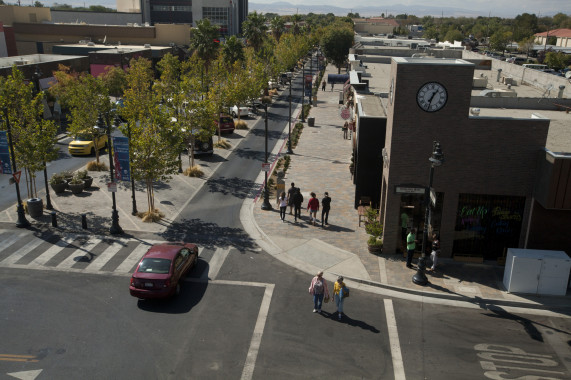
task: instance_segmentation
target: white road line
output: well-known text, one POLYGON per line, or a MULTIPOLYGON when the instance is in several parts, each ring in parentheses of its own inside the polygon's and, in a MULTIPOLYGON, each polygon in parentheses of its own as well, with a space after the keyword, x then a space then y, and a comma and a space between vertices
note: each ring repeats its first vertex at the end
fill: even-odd
POLYGON ((74 239, 74 237, 63 237, 59 240, 42 254, 32 261, 32 262, 28 265, 32 267, 37 266, 43 266, 51 259, 57 254, 71 243, 74 239))
POLYGON ((102 242, 102 239, 98 238, 88 240, 82 246, 80 242, 75 243, 77 249, 72 252, 69 256, 57 265, 57 269, 65 269, 70 268, 78 262, 73 259, 79 256, 83 256, 87 254, 98 244, 102 242))
POLYGON ((125 246, 124 242, 120 241, 114 241, 111 246, 106 249, 98 256, 83 270, 86 272, 95 272, 100 270, 117 252, 125 246))
POLYGON ((0 264, 3 265, 8 265, 16 263, 17 261, 28 253, 36 248, 45 241, 41 239, 35 238, 10 255, 10 256, 3 260, 0 264))
POLYGON ((267 318, 270 304, 274 288, 274 284, 266 284, 265 290, 258 316, 252 336, 250 346, 248 351, 241 378, 241 380, 248 380, 252 379, 253 374, 257 357, 263 334, 263 332, 267 318))
POLYGON ((221 268, 229 253, 230 249, 229 247, 225 248, 217 248, 212 257, 209 263, 208 270, 203 271, 201 278, 205 279, 209 278, 211 280, 215 280, 221 268))
POLYGON ((0 242, 0 251, 3 251, 25 235, 25 233, 17 233, 19 234, 14 234, 8 238, 0 242))
POLYGON ((382 284, 386 284, 388 283, 387 278, 386 268, 385 263, 385 259, 380 257, 378 259, 380 275, 381 282, 382 284))
POLYGON ((140 243, 129 255, 114 271, 118 273, 126 273, 130 272, 134 265, 141 259, 144 254, 152 245, 145 242, 140 243))
POLYGON ((388 299, 384 299, 385 310, 390 344, 393 367, 395 380, 404 380, 406 379, 404 370, 404 366, 401 353, 400 344, 392 300, 388 299))

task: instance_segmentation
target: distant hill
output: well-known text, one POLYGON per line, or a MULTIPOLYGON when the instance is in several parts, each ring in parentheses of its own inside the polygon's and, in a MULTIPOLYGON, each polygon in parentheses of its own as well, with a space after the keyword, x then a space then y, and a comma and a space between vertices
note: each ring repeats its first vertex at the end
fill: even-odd
MULTIPOLYGON (((509 18, 513 18, 519 14, 526 11, 509 6, 505 6, 501 3, 495 4, 493 9, 482 11, 461 8, 447 7, 435 7, 425 4, 419 0, 419 4, 407 6, 400 4, 393 4, 385 6, 363 7, 359 7, 356 3, 354 8, 342 8, 324 4, 322 5, 297 5, 286 2, 276 2, 269 4, 262 4, 253 2, 249 2, 249 12, 256 11, 266 13, 276 13, 282 15, 317 13, 322 14, 332 13, 336 16, 346 16, 349 12, 358 13, 363 17, 380 16, 384 13, 386 15, 408 14, 420 17, 428 15, 436 17, 470 17, 487 16, 491 13, 492 16, 509 18)), ((548 16, 552 16, 557 12, 546 12, 542 11, 542 15, 548 16)), ((469 2, 465 3, 469 6, 469 2)))

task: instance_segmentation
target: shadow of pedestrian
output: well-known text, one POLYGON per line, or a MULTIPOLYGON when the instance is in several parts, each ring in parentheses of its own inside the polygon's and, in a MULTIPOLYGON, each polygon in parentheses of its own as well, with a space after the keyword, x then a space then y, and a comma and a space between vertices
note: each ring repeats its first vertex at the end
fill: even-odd
POLYGON ((336 312, 330 313, 332 312, 322 311, 321 314, 323 317, 340 323, 344 323, 350 326, 363 328, 361 329, 368 330, 373 333, 379 333, 380 331, 374 327, 362 321, 361 321, 348 317, 344 312, 340 321, 338 318, 338 313, 336 312))

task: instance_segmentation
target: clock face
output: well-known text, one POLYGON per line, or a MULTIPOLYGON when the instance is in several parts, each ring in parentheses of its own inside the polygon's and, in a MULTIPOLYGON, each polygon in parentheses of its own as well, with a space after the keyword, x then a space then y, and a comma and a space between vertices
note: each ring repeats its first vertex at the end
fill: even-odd
POLYGON ((421 109, 427 112, 435 112, 443 108, 447 101, 447 92, 444 86, 439 83, 435 82, 428 82, 421 87, 418 91, 417 96, 417 103, 421 109))

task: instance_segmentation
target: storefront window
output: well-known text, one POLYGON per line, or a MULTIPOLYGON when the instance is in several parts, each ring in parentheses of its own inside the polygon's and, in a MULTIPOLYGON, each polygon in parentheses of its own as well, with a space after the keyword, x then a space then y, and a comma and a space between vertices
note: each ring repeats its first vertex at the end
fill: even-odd
MULTIPOLYGON (((426 206, 424 194, 401 194, 401 205, 399 215, 399 224, 401 227, 399 239, 401 242, 401 247, 404 247, 406 236, 402 228, 406 225, 407 234, 413 228, 417 228, 417 234, 419 241, 421 241, 424 228, 425 215, 426 211, 426 206)), ((436 193, 436 203, 434 207, 430 206, 430 210, 428 224, 428 236, 429 240, 433 232, 440 232, 441 221, 442 215, 443 193, 436 193)), ((417 251, 421 251, 421 245, 417 244, 417 251)))
POLYGON ((518 247, 523 215, 525 206, 525 197, 465 194, 460 194, 458 203, 453 250, 454 255, 465 255, 482 257, 486 260, 494 260, 504 255, 505 248, 518 247))

